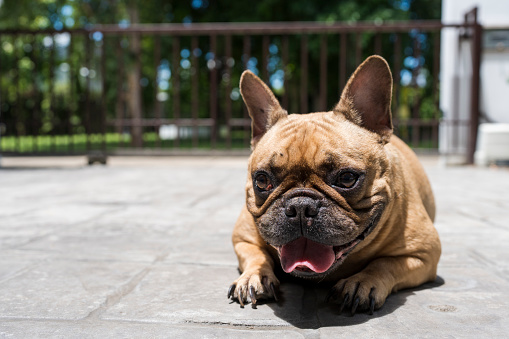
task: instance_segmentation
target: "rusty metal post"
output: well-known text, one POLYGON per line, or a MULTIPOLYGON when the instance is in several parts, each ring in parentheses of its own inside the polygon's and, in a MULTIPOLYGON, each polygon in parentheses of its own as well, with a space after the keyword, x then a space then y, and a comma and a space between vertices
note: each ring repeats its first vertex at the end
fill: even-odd
POLYGON ((479 119, 479 111, 480 95, 479 91, 480 83, 481 47, 482 27, 478 21, 478 8, 476 7, 469 13, 472 19, 472 76, 470 102, 470 130, 469 141, 467 151, 467 161, 470 165, 474 163, 474 155, 476 148, 479 119))

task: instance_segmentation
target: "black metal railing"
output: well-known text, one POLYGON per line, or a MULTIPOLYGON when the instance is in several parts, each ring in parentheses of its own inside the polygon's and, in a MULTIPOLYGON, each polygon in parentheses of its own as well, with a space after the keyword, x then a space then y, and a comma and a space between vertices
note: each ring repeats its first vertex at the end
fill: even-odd
MULTIPOLYGON (((85 154, 95 151, 114 153, 120 150, 134 152, 139 149, 174 150, 214 149, 228 150, 249 148, 250 123, 238 89, 240 74, 245 69, 251 69, 268 83, 288 111, 302 113, 328 110, 336 103, 349 76, 365 57, 375 53, 384 56, 391 65, 394 79, 393 114, 395 133, 415 148, 436 149, 438 145, 438 132, 441 115, 439 107, 440 37, 442 30, 473 31, 471 38, 477 41, 481 29, 476 20, 466 19, 464 23, 445 25, 437 21, 356 24, 301 22, 132 25, 128 27, 105 25, 84 29, 54 31, 0 30, 0 124, 2 136, 0 143, 1 153, 32 154, 85 154)), ((478 114, 478 103, 473 102, 472 122, 478 114)), ((472 93, 479 90, 478 76, 472 83, 472 93)), ((476 133, 476 126, 472 126, 472 133, 476 133)))

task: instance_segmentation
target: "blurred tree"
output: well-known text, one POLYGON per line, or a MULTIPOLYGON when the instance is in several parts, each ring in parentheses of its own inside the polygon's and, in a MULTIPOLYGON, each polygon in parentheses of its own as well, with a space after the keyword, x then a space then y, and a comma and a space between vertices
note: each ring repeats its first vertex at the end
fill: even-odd
POLYGON ((0 6, 0 28, 35 28, 39 29, 50 28, 78 28, 93 24, 106 24, 129 23, 131 19, 129 12, 136 8, 139 14, 139 23, 224 22, 285 21, 341 21, 352 22, 369 20, 378 21, 440 19, 441 11, 441 0, 341 0, 337 1, 323 0, 294 0, 290 1, 274 0, 259 0, 246 11, 246 6, 251 6, 243 1, 219 0, 153 0, 149 1, 133 0, 122 1, 118 0, 86 0, 82 1, 66 0, 43 0, 39 1, 25 0, 12 1, 6 0, 0 6))

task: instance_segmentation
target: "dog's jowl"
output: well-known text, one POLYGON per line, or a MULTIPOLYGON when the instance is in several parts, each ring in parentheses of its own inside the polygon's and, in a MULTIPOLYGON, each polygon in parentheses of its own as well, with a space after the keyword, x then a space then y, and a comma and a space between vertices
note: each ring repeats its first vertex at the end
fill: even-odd
POLYGON ((246 203, 236 223, 232 238, 242 275, 230 286, 227 296, 237 300, 242 306, 249 300, 254 304, 261 298, 277 298, 278 280, 273 270, 279 265, 286 274, 309 280, 332 285, 327 301, 338 303, 341 310, 372 312, 382 306, 389 294, 403 288, 413 287, 435 279, 437 266, 441 251, 440 241, 433 224, 435 212, 434 198, 427 178, 416 156, 393 132, 391 113, 392 77, 386 61, 378 56, 372 56, 362 63, 350 78, 338 103, 332 111, 306 114, 288 114, 281 106, 269 88, 251 72, 247 71, 241 77, 240 90, 252 120, 252 153, 249 160, 246 190, 246 203))

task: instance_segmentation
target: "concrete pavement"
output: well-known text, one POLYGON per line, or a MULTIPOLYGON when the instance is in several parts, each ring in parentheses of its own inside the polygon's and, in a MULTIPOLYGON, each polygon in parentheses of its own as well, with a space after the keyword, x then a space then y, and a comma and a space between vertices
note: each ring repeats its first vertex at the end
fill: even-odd
POLYGON ((4 158, 0 172, 0 338, 170 338, 186 336, 190 338, 333 338, 344 337, 367 338, 507 338, 509 330, 509 170, 505 168, 477 168, 471 167, 439 168, 433 159, 423 159, 436 195, 438 210, 437 228, 441 236, 443 251, 436 282, 391 295, 382 309, 373 315, 359 314, 352 317, 338 314, 338 308, 323 302, 326 290, 286 282, 281 287, 282 302, 242 308, 226 299, 227 288, 238 275, 236 259, 230 241, 231 230, 244 200, 246 158, 140 158, 118 157, 109 159, 109 165, 85 166, 85 158, 4 158))

